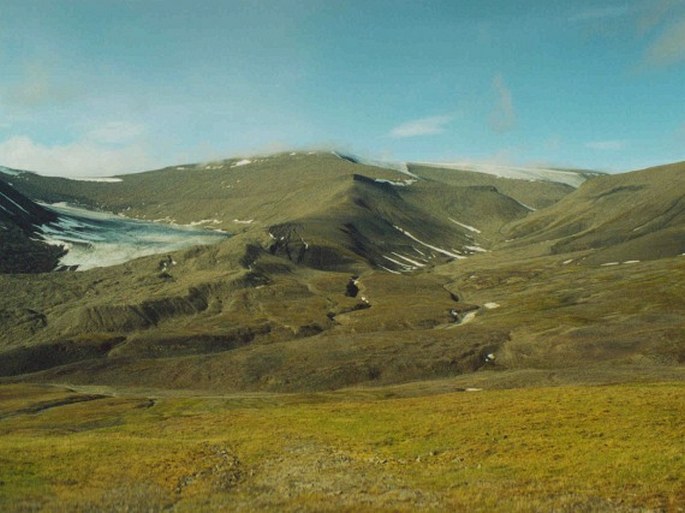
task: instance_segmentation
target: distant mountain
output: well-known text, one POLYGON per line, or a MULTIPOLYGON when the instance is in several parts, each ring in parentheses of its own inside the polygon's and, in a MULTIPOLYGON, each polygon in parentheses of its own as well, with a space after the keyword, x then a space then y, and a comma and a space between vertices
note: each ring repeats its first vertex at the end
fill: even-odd
POLYGON ((467 171, 489 174, 499 177, 523 180, 552 182, 565 184, 577 188, 588 179, 606 174, 595 171, 551 168, 537 167, 521 167, 495 164, 428 162, 417 162, 413 164, 418 166, 467 171))
POLYGON ((685 275, 683 239, 683 163, 613 176, 590 176, 577 188, 560 182, 500 177, 485 173, 412 164, 397 170, 338 153, 293 153, 182 165, 95 182, 0 171, 5 184, 4 223, 29 242, 36 238, 35 226, 62 228, 68 222, 74 239, 91 229, 89 219, 40 223, 44 214, 37 202, 65 202, 153 222, 163 229, 174 223, 224 230, 233 234, 212 245, 195 245, 160 256, 133 254, 123 264, 77 272, 34 275, 0 274, 0 286, 13 294, 0 294, 0 375, 4 379, 226 391, 253 390, 325 390, 361 384, 389 384, 478 372, 473 379, 508 386, 555 382, 560 372, 569 380, 611 380, 614 376, 667 375, 684 362, 682 285, 685 275))
MULTIPOLYGON (((17 188, 30 197, 47 202, 64 201, 78 205, 118 212, 137 218, 221 228, 231 232, 240 231, 267 237, 262 246, 269 252, 315 268, 357 271, 369 265, 395 272, 406 272, 421 268, 431 262, 463 257, 484 251, 497 239, 500 226, 529 214, 531 208, 499 189, 488 175, 465 184, 453 183, 434 176, 418 176, 404 167, 393 168, 336 153, 293 152, 273 156, 176 166, 150 172, 121 176, 110 182, 90 182, 22 174, 14 180, 17 188)), ((532 201, 548 205, 573 189, 546 181, 537 185, 532 201)), ((509 179, 506 184, 515 196, 517 187, 523 191, 527 182, 509 179)))

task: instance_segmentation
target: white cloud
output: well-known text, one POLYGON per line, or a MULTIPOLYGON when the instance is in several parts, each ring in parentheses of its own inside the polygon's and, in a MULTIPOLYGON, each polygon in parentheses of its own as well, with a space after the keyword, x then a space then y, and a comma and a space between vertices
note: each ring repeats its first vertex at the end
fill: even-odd
POLYGON ((406 122, 395 127, 390 131, 389 136, 395 138, 405 138, 438 134, 444 132, 447 124, 453 120, 453 116, 443 115, 423 118, 406 122))
POLYGON ((593 141, 585 143, 586 147, 594 150, 607 151, 619 151, 625 149, 627 145, 626 141, 620 140, 605 140, 603 141, 593 141))
POLYGON ((512 94, 510 90, 507 86, 501 74, 497 74, 493 80, 493 86, 496 96, 496 103, 490 115, 489 122, 490 128, 496 132, 504 132, 512 130, 516 123, 516 114, 513 102, 512 94))
POLYGON ((25 136, 15 136, 0 143, 0 165, 21 169, 35 171, 45 175, 60 176, 105 176, 149 169, 154 166, 144 148, 139 145, 131 145, 114 148, 102 145, 87 139, 64 145, 49 146, 40 144, 25 136))

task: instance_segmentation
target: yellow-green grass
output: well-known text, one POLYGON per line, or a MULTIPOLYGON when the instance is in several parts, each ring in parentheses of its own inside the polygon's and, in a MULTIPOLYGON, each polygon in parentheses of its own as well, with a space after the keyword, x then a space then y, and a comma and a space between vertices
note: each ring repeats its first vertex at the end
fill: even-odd
POLYGON ((365 389, 327 394, 285 395, 251 394, 221 397, 199 397, 89 396, 90 400, 31 412, 27 409, 77 395, 75 391, 30 385, 10 385, 0 388, 0 511, 193 511, 569 511, 682 511, 685 504, 685 405, 683 384, 592 386, 440 393, 415 397, 387 398, 387 389, 365 389))

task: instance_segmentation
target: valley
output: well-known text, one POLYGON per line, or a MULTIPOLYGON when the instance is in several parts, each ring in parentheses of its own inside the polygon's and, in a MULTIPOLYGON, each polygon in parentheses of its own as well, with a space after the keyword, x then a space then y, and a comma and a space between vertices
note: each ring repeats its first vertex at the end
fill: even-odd
POLYGON ((0 503, 6 511, 190 511, 202 510, 334 511, 445 511, 678 511, 685 498, 680 476, 685 470, 680 445, 685 352, 685 162, 615 175, 569 170, 475 170, 429 163, 392 165, 331 152, 293 152, 178 166, 99 181, 80 181, 0 168, 0 189, 8 201, 0 212, 3 238, 14 232, 21 245, 2 244, 2 262, 9 262, 0 282, 7 294, 0 295, 0 459, 0 503), (26 266, 28 249, 49 253, 40 266, 26 266), (117 243, 83 256, 77 248, 104 242, 117 243), (77 244, 61 255, 46 238, 77 244), (118 470, 121 453, 137 465, 118 470), (105 463, 93 466, 81 456, 88 453, 105 463))

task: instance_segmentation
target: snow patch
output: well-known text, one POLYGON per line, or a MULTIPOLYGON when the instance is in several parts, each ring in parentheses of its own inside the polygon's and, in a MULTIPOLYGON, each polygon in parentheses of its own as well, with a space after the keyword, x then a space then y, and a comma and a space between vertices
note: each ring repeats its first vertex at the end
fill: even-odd
POLYGON ((248 159, 243 159, 239 161, 230 166, 232 168, 238 167, 250 164, 252 163, 252 161, 248 159))
POLYGON ((512 198, 515 202, 532 212, 535 212, 536 210, 536 209, 514 198, 512 198))
POLYGON ((568 259, 562 262, 562 265, 567 265, 574 261, 574 259, 572 258, 570 259, 568 259))
POLYGON ((638 263, 641 261, 639 260, 627 260, 629 261, 624 261, 623 264, 633 264, 638 263))
POLYGON ((388 268, 382 265, 379 265, 379 267, 387 272, 394 274, 402 274, 398 271, 396 271, 388 268))
POLYGON ((609 263, 604 263, 600 265, 601 267, 614 266, 619 265, 619 262, 607 262, 609 263))
POLYGON ((384 183, 389 184, 395 186, 399 186, 403 187, 408 186, 416 182, 418 180, 414 179, 408 179, 396 181, 385 179, 384 179, 377 178, 373 180, 378 183, 384 183))
POLYGON ((30 215, 23 207, 14 201, 3 193, 0 192, 0 196, 1 195, 9 201, 22 211, 28 215, 30 215))
POLYGON ((392 254, 410 263, 417 267, 425 267, 425 264, 423 264, 405 256, 393 251, 392 254))
POLYGON ((196 228, 175 226, 123 218, 117 215, 70 207, 53 206, 49 207, 60 215, 59 221, 45 225, 40 228, 46 242, 58 245, 66 245, 69 252, 59 260, 61 264, 67 266, 77 265, 79 270, 83 270, 120 264, 139 257, 170 252, 195 245, 216 243, 231 235, 225 232, 204 230, 196 228))
POLYGON ((18 176, 25 173, 25 171, 21 171, 12 169, 2 166, 0 166, 0 172, 1 172, 8 175, 14 176, 18 176))
POLYGON ((487 302, 489 303, 485 303, 484 306, 487 309, 496 309, 500 307, 500 304, 499 304, 495 302, 487 302))
POLYGON ((413 270, 416 268, 405 263, 399 261, 393 258, 383 254, 383 258, 399 266, 405 270, 413 270))
POLYGON ((204 220, 190 222, 188 226, 197 226, 207 224, 220 224, 221 222, 220 220, 216 219, 202 219, 204 220))
POLYGON ((474 320, 477 314, 476 310, 471 312, 468 312, 457 325, 463 325, 468 323, 474 320))
POLYGON ((467 225, 460 222, 450 217, 448 217, 449 221, 450 221, 468 230, 478 234, 483 233, 478 229, 472 226, 467 225))
POLYGON ((119 178, 111 177, 65 177, 66 179, 74 181, 90 182, 105 183, 116 183, 123 182, 123 179, 119 178))
POLYGON ((437 252, 454 258, 463 259, 467 257, 465 257, 436 246, 431 245, 422 241, 414 236, 409 232, 403 229, 396 225, 393 225, 394 228, 399 231, 403 234, 416 242, 437 252))
POLYGON ((248 225, 253 223, 254 221, 254 219, 242 220, 235 218, 237 219, 233 219, 233 222, 237 224, 246 224, 248 225))
POLYGON ((547 168, 540 168, 509 166, 486 163, 452 162, 443 163, 437 162, 417 162, 417 164, 430 167, 463 171, 474 172, 478 172, 497 176, 501 178, 520 179, 532 181, 548 181, 562 183, 569 185, 576 188, 587 180, 588 175, 599 175, 602 173, 570 171, 547 168))

